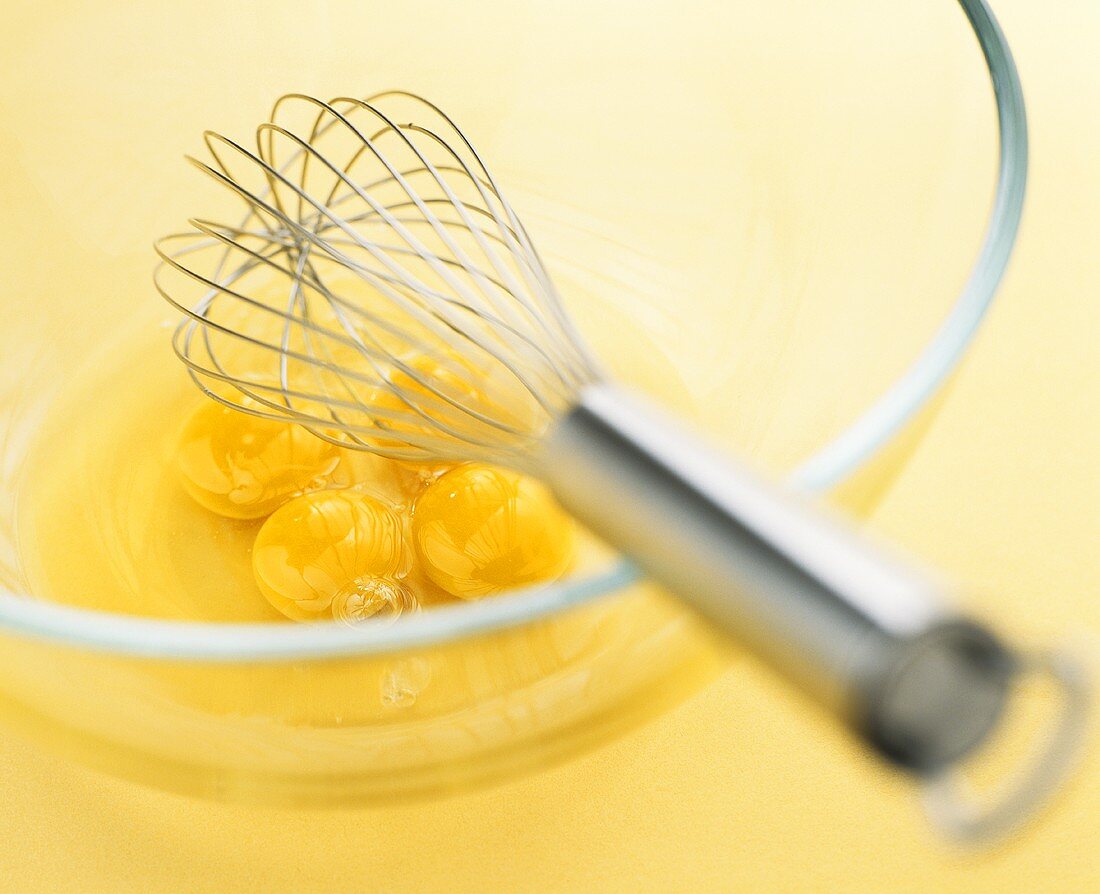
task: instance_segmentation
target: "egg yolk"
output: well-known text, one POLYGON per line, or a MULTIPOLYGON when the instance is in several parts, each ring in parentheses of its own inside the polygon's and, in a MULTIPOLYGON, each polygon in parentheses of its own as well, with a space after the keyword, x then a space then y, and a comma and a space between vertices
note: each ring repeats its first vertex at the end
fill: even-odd
MULTIPOLYGON (((446 395, 458 402, 476 405, 481 399, 477 389, 464 377, 434 359, 424 355, 417 355, 402 362, 415 371, 423 381, 431 383, 439 394, 419 382, 404 370, 395 370, 389 378, 395 388, 409 398, 408 404, 384 384, 376 386, 367 397, 366 404, 381 411, 377 418, 377 425, 398 435, 413 434, 432 429, 432 424, 422 418, 415 406, 419 407, 429 418, 445 411, 447 401, 441 395, 446 395)), ((403 441, 396 438, 377 437, 372 439, 377 447, 395 450, 414 449, 403 441)))
POLYGON ((402 582, 409 569, 410 558, 405 538, 405 521, 397 511, 376 498, 351 490, 329 490, 310 493, 293 499, 274 512, 259 531, 254 544, 252 558, 254 576, 259 589, 275 608, 294 620, 335 619, 354 622, 378 613, 398 614, 416 608, 415 599, 402 582))
POLYGON ((337 465, 340 457, 339 448, 317 437, 299 425, 260 418, 207 400, 187 421, 178 444, 178 463, 185 489, 203 507, 221 515, 239 519, 259 518, 269 514, 289 498, 306 490, 320 486, 337 465))
POLYGON ((416 498, 413 519, 413 539, 422 572, 446 592, 464 599, 476 599, 520 586, 556 578, 566 571, 572 560, 575 540, 573 523, 554 502, 546 489, 535 481, 515 473, 483 465, 466 464, 445 473, 416 498))
MULTIPOLYGON (((396 485, 401 494, 398 503, 415 494, 456 463, 438 458, 408 460, 392 459, 358 449, 344 449, 339 473, 332 478, 334 484, 357 484, 368 480, 376 484, 396 485)), ((377 410, 376 425, 381 429, 387 428, 398 436, 391 438, 378 435, 361 437, 373 448, 406 452, 415 448, 398 439, 402 433, 411 434, 430 430, 432 426, 385 385, 377 384, 360 396, 366 406, 377 410)), ((475 403, 480 400, 478 391, 466 380, 431 358, 423 355, 411 355, 402 360, 426 381, 434 383, 439 390, 459 400, 475 403)), ((434 409, 442 399, 403 371, 393 370, 389 377, 390 381, 414 402, 422 398, 426 401, 425 411, 434 409)), ((335 352, 345 366, 351 368, 362 359, 345 347, 335 352)))

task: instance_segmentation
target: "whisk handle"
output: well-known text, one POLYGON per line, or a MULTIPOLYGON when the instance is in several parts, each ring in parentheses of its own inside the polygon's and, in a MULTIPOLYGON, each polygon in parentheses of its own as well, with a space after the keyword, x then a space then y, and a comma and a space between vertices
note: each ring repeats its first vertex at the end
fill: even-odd
POLYGON ((720 628, 735 637, 860 732, 877 751, 895 763, 922 773, 939 771, 978 747, 998 721, 1014 671, 1015 658, 989 630, 951 610, 941 585, 863 537, 833 515, 707 448, 702 442, 684 432, 684 424, 611 385, 585 388, 576 407, 561 418, 544 442, 540 472, 564 507, 720 628))

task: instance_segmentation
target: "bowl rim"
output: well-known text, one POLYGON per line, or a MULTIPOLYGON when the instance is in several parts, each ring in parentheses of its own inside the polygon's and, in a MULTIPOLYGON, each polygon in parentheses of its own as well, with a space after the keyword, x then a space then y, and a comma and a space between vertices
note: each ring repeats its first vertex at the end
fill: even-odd
MULTIPOLYGON (((299 661, 388 653, 461 639, 530 623, 595 599, 612 596, 642 577, 629 559, 619 557, 598 572, 514 591, 490 600, 444 606, 391 621, 369 621, 353 626, 334 621, 300 624, 194 622, 139 617, 68 606, 0 590, 0 631, 96 652, 153 659, 235 663, 299 661)), ((937 392, 960 363, 993 302, 1016 241, 1026 185, 1028 156, 1027 124, 1019 77, 1007 42, 985 0, 957 0, 979 43, 995 95, 999 144, 999 163, 994 198, 980 249, 962 289, 941 324, 903 374, 838 435, 802 462, 787 479, 793 487, 819 493, 843 481, 876 455, 937 392)))

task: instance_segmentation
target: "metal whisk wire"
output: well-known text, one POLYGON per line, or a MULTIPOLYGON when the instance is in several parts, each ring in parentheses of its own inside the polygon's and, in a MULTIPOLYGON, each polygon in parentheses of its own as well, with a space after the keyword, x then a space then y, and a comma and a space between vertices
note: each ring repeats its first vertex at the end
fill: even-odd
POLYGON ((257 133, 255 153, 219 134, 205 134, 211 162, 191 161, 247 204, 245 217, 237 226, 192 219, 193 233, 170 236, 158 243, 157 288, 185 315, 174 344, 198 385, 215 399, 270 418, 290 418, 323 437, 406 460, 445 455, 521 465, 530 446, 583 386, 599 378, 525 229, 467 139, 437 107, 411 94, 392 90, 365 101, 342 97, 327 103, 297 93, 281 98, 257 133), (380 106, 400 99, 428 119, 398 125, 380 106), (264 293, 254 282, 262 273, 282 287, 264 293), (305 107, 313 113, 304 128, 287 119, 305 107), (188 301, 185 292, 197 285, 201 293, 188 301))

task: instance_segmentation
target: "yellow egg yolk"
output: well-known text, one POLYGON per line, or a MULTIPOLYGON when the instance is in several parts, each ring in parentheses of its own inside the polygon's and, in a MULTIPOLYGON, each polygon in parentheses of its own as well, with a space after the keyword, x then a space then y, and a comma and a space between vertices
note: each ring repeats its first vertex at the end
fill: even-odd
POLYGON ((301 426, 257 417, 207 400, 187 421, 178 444, 178 463, 183 483, 189 494, 203 507, 221 515, 240 519, 259 518, 269 514, 289 498, 322 484, 339 462, 339 448, 315 436, 301 426))
POLYGON ((573 524, 539 483, 518 474, 488 466, 467 463, 444 474, 417 498, 413 519, 413 537, 421 571, 442 589, 462 599, 476 599, 512 588, 556 578, 566 571, 572 561, 575 537, 573 524))
MULTIPOLYGON (((421 416, 421 411, 429 418, 447 413, 448 403, 442 394, 460 403, 476 406, 481 400, 478 390, 466 378, 430 357, 419 355, 404 361, 406 365, 417 373, 422 381, 432 384, 437 393, 402 370, 395 370, 389 378, 395 389, 408 397, 408 403, 387 386, 379 385, 372 390, 365 401, 369 406, 379 411, 375 421, 378 427, 392 432, 396 435, 418 433, 432 430, 433 424, 421 416)), ((397 451, 415 449, 398 437, 388 438, 383 436, 370 439, 379 448, 397 451)))
POLYGON ((377 613, 399 614, 417 607, 413 596, 401 581, 409 569, 410 558, 405 536, 405 521, 399 513, 376 498, 351 490, 329 490, 310 493, 291 500, 272 514, 259 531, 253 547, 252 562, 256 584, 271 604, 283 614, 295 620, 339 619, 353 622, 377 613))

